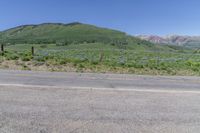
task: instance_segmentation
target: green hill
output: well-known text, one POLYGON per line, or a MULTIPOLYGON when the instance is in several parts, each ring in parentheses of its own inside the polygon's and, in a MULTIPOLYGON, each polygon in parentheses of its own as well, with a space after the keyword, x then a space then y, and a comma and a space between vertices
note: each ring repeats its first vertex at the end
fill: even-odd
POLYGON ((84 42, 89 43, 93 43, 97 42, 104 43, 116 43, 117 41, 121 43, 148 43, 145 41, 140 41, 142 40, 127 35, 126 33, 114 30, 104 28, 96 27, 96 26, 79 23, 75 22, 77 23, 64 24, 58 23, 47 23, 36 25, 28 25, 20 26, 15 28, 9 29, 0 33, 0 42, 3 43, 7 43, 16 44, 20 43, 35 44, 43 44, 56 43, 58 42, 66 44, 77 43, 79 44, 84 42))

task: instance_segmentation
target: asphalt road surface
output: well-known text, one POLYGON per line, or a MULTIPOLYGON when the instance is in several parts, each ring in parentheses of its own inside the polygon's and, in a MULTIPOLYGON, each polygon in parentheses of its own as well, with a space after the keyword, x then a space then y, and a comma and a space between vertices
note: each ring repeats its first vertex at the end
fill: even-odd
POLYGON ((0 70, 0 133, 199 133, 200 129, 200 77, 173 77, 151 76, 123 75, 111 74, 88 74, 66 73, 35 72, 23 71, 10 71, 0 70))

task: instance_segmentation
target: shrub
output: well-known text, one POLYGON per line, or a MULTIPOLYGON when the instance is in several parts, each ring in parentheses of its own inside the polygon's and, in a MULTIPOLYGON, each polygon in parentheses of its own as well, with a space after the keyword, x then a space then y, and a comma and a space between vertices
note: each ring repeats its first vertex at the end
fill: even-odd
POLYGON ((16 54, 6 54, 6 56, 5 56, 7 60, 18 60, 19 58, 20 57, 16 54))

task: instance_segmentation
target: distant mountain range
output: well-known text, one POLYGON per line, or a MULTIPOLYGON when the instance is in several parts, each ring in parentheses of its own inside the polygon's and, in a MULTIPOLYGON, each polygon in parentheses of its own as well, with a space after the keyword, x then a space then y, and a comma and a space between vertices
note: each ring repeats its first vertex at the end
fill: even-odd
POLYGON ((174 35, 164 36, 164 37, 153 35, 138 35, 140 36, 136 36, 139 37, 141 39, 152 42, 152 43, 161 44, 167 44, 176 45, 190 47, 200 47, 200 36, 186 36, 174 35))

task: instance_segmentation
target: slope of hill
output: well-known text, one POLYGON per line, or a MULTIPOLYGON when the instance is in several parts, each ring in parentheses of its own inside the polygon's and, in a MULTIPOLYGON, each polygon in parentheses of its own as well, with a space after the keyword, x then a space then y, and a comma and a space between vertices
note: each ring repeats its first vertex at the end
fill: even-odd
POLYGON ((173 35, 161 37, 162 36, 148 35, 143 35, 139 36, 136 37, 139 37, 141 39, 152 42, 152 43, 163 44, 167 44, 176 45, 189 47, 193 48, 200 47, 200 36, 185 36, 173 35))
POLYGON ((9 29, 0 33, 0 42, 3 43, 15 43, 13 44, 21 43, 34 44, 32 43, 39 44, 46 44, 60 42, 65 44, 74 43, 84 43, 82 42, 91 43, 97 42, 104 43, 113 43, 117 41, 120 41, 120 43, 141 43, 139 44, 148 43, 137 38, 129 36, 126 33, 114 30, 103 28, 98 27, 91 25, 79 23, 75 22, 75 23, 66 24, 56 23, 47 23, 36 25, 28 25, 20 26, 15 28, 9 29))

